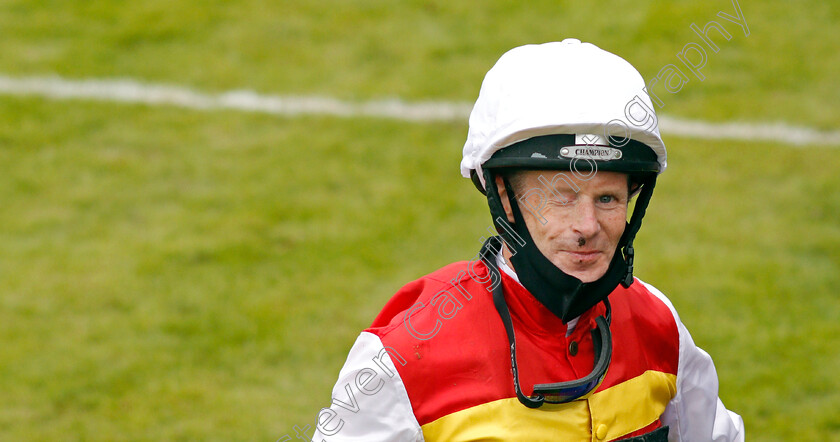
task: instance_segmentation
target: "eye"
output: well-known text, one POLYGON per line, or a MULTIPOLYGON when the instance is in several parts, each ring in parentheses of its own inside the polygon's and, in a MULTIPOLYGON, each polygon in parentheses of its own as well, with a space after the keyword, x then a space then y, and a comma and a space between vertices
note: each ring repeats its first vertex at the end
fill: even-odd
POLYGON ((549 204, 561 206, 565 206, 574 201, 575 201, 576 197, 577 196, 575 192, 561 192, 553 192, 551 198, 549 198, 549 204))
POLYGON ((615 201, 615 197, 611 195, 603 195, 599 197, 598 201, 603 204, 607 204, 611 203, 615 201))

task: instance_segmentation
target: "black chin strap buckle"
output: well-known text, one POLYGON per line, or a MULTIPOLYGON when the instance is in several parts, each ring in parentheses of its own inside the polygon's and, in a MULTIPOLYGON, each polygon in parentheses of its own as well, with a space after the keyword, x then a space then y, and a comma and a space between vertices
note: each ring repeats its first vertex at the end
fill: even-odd
POLYGON ((625 247, 624 255, 627 266, 627 271, 624 279, 621 283, 625 288, 629 287, 633 282, 634 278, 633 277, 634 251, 632 244, 632 242, 625 247))

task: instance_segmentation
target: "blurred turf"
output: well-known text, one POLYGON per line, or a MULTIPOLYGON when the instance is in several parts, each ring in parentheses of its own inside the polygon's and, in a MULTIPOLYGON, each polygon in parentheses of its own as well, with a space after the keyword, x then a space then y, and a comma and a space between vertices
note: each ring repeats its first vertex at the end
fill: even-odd
MULTIPOLYGON (((198 114, 169 109, 3 99, 0 114, 16 116, 12 130, 3 125, 2 163, 10 165, 3 179, 2 282, 0 385, 5 397, 0 412, 0 440, 41 440, 73 435, 85 440, 142 439, 275 439, 295 426, 311 423, 316 410, 328 402, 331 385, 357 332, 366 326, 390 294, 407 281, 450 261, 472 258, 489 221, 480 196, 456 171, 463 126, 415 125, 373 120, 287 119, 229 113, 198 114), (49 114, 67 116, 62 123, 42 125, 49 114)), ((787 440, 805 435, 825 441, 837 429, 838 383, 832 375, 840 366, 836 350, 838 305, 832 288, 838 285, 840 230, 836 150, 748 144, 713 145, 671 138, 671 169, 663 177, 639 240, 639 275, 669 293, 698 342, 713 355, 719 367, 724 401, 745 416, 752 438, 787 440)))
POLYGON ((755 121, 780 120, 835 129, 840 121, 840 90, 836 86, 836 72, 840 72, 839 29, 840 3, 815 0, 738 2, 749 27, 749 36, 736 24, 717 16, 718 12, 736 15, 731 1, 685 1, 623 0, 604 5, 592 2, 546 0, 521 3, 497 0, 479 2, 343 0, 265 2, 261 0, 238 1, 152 0, 132 4, 100 0, 51 1, 7 0, 0 3, 0 72, 21 75, 56 73, 69 77, 132 77, 157 82, 171 82, 213 90, 247 87, 266 93, 320 94, 361 99, 389 97, 473 100, 486 70, 505 51, 517 45, 574 37, 595 43, 630 60, 649 80, 669 63, 686 70, 675 55, 687 44, 702 41, 689 27, 693 22, 701 28, 714 19, 732 35, 729 42, 712 30, 709 35, 721 49, 717 54, 708 49, 703 82, 689 73, 689 82, 676 96, 657 89, 669 113, 694 118, 755 121))
MULTIPOLYGON (((467 123, 418 125, 372 119, 292 118, 0 96, 0 202, 0 440, 276 440, 297 425, 313 425, 317 409, 328 404, 332 385, 354 338, 400 285, 452 261, 472 259, 490 222, 482 197, 456 172, 467 123)), ((409 2, 203 2, 7 1, 0 3, 0 73, 23 76, 56 73, 73 78, 125 77, 218 90, 247 87, 266 93, 315 93, 350 98, 474 99, 482 76, 502 52, 518 44, 577 36, 627 57, 650 78, 689 41, 698 41, 687 25, 703 25, 721 10, 732 13, 730 2, 617 2, 612 10, 582 2, 483 3, 409 2)), ((698 141, 673 138, 666 133, 671 169, 663 175, 638 242, 638 275, 669 294, 697 341, 717 361, 724 403, 744 416, 750 440, 838 440, 840 396, 836 289, 840 281, 840 161, 837 148, 698 141)), ((834 73, 838 71, 838 9, 832 2, 740 2, 751 31, 749 38, 720 17, 734 37, 709 58, 705 82, 691 81, 679 94, 665 96, 665 112, 687 117, 745 120, 780 119, 836 129, 840 116, 834 73)))

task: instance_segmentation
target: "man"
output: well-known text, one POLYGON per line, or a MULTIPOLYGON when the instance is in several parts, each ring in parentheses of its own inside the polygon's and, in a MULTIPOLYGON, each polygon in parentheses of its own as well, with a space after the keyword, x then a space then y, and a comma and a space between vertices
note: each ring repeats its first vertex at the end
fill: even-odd
POLYGON ((633 277, 634 242, 658 175, 666 168, 666 154, 642 77, 628 62, 595 46, 570 39, 562 42, 523 46, 507 52, 487 74, 472 112, 461 170, 486 195, 498 236, 488 238, 474 261, 454 263, 401 288, 354 344, 333 391, 332 407, 321 410, 314 440, 393 441, 542 440, 743 441, 743 421, 720 402, 716 372, 710 356, 696 347, 669 300, 655 288, 633 277), (637 199, 628 222, 631 197, 637 199))

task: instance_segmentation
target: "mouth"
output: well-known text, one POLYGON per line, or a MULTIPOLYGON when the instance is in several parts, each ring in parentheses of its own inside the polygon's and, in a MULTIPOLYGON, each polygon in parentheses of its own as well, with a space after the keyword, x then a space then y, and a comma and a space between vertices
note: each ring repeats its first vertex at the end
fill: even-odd
POLYGON ((600 256, 602 252, 595 250, 579 250, 575 251, 564 251, 569 256, 575 261, 582 264, 589 263, 596 261, 600 256))

